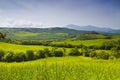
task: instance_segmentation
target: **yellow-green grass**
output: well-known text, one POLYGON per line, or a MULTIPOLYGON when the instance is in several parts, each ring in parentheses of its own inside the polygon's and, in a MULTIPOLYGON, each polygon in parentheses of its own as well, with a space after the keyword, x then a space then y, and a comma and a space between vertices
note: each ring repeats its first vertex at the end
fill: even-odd
POLYGON ((98 51, 98 53, 103 51, 107 53, 111 53, 111 50, 96 50, 97 53, 98 51))
POLYGON ((58 41, 54 42, 50 43, 52 44, 67 44, 78 45, 82 44, 88 46, 93 45, 97 45, 98 46, 102 44, 102 43, 106 41, 110 41, 112 39, 97 39, 95 40, 78 40, 72 41, 68 40, 64 41, 59 41, 57 42, 58 41))
POLYGON ((120 80, 119 71, 120 73, 120 61, 118 60, 95 60, 90 58, 78 57, 64 57, 58 58, 52 57, 54 58, 49 58, 33 61, 17 63, 0 63, 0 80, 120 80))
MULTIPOLYGON (((24 45, 12 44, 8 43, 0 42, 0 50, 9 51, 16 52, 14 53, 22 52, 26 52, 27 50, 31 50, 35 51, 42 50, 46 48, 47 48, 51 50, 53 47, 49 46, 45 46, 37 45, 39 46, 35 45, 24 45)), ((70 48, 65 48, 66 50, 65 54, 68 55, 68 54, 70 50, 70 48)), ((56 48, 62 50, 64 49, 62 48, 56 48)))
MULTIPOLYGON (((24 45, 12 44, 8 43, 0 42, 0 50, 9 51, 16 52, 14 53, 22 52, 26 52, 26 50, 31 50, 35 51, 42 50, 46 48, 50 49, 50 50, 54 47, 49 46, 45 46, 37 45, 39 46, 35 45, 24 45)), ((65 50, 65 55, 68 55, 69 53, 71 48, 65 48, 66 52, 65 50)), ((110 53, 112 52, 109 50, 95 50, 98 52, 104 51, 110 53)), ((56 48, 62 50, 64 49, 62 48, 56 48)), ((81 49, 78 50, 81 51, 81 49)))
POLYGON ((115 40, 120 40, 120 35, 118 34, 119 35, 114 35, 113 38, 115 40))
POLYGON ((49 46, 41 46, 27 45, 22 45, 12 44, 0 42, 0 49, 6 51, 20 52, 25 52, 27 50, 40 50, 46 48, 53 48, 49 46))
POLYGON ((37 36, 39 33, 25 32, 17 32, 19 33, 14 33, 14 35, 18 37, 22 37, 33 36, 37 36))

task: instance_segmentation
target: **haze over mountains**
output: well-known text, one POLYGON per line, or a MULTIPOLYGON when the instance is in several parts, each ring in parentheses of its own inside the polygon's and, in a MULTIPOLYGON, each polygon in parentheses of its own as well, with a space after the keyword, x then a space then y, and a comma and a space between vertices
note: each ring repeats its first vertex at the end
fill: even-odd
POLYGON ((72 24, 70 24, 63 27, 76 30, 90 31, 104 32, 111 33, 120 33, 120 29, 116 29, 108 28, 103 28, 95 26, 89 25, 85 26, 81 26, 72 24))
MULTIPOLYGON (((113 33, 120 33, 120 29, 115 29, 102 27, 92 26, 94 25, 81 26, 73 24, 71 24, 61 27, 56 27, 59 28, 65 28, 77 30, 84 31, 93 31, 100 32, 113 33)), ((20 25, 22 26, 10 27, 6 27, 7 28, 57 28, 55 27, 49 27, 41 25, 20 25)), ((2 28, 6 28, 4 27, 2 27, 2 28)))

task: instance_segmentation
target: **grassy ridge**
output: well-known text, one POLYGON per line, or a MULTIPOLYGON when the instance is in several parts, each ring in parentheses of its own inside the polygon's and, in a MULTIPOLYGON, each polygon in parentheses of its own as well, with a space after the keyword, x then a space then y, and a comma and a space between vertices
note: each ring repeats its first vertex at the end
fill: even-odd
POLYGON ((39 32, 24 32, 20 31, 22 32, 17 32, 11 33, 7 35, 7 38, 13 39, 14 41, 14 39, 17 40, 49 40, 47 41, 52 40, 60 40, 65 39, 70 37, 71 36, 67 34, 69 33, 58 33, 60 32, 56 33, 58 32, 54 33, 42 32, 37 33, 39 32))
POLYGON ((55 41, 50 44, 65 44, 65 43, 74 45, 78 45, 82 44, 88 46, 94 45, 98 46, 102 44, 104 42, 113 40, 117 41, 115 40, 120 40, 120 35, 114 35, 113 34, 112 39, 102 39, 88 40, 70 40, 70 39, 62 41, 55 41))
POLYGON ((40 33, 36 33, 26 32, 17 32, 19 33, 14 33, 14 36, 21 37, 33 36, 33 37, 38 35, 40 33))
MULTIPOLYGON (((16 53, 19 52, 26 52, 27 50, 31 50, 35 51, 42 50, 46 48, 47 48, 51 50, 53 47, 49 46, 44 46, 30 45, 22 45, 12 44, 8 43, 0 42, 0 49, 6 51, 11 51, 16 53)), ((66 53, 65 53, 67 56, 70 50, 69 48, 66 48, 66 53)), ((64 48, 56 48, 62 50, 64 48)))
POLYGON ((22 45, 12 44, 0 42, 0 49, 7 51, 20 52, 25 52, 27 50, 38 50, 46 48, 51 48, 53 47, 47 46, 38 46, 28 45, 30 46, 22 45))
POLYGON ((92 58, 76 57, 65 57, 61 58, 50 58, 34 61, 18 63, 0 63, 0 80, 33 80, 119 80, 120 78, 119 74, 120 68, 120 62, 118 61, 114 61, 94 60, 90 59, 92 58))
MULTIPOLYGON (((120 63, 119 59, 115 60, 98 60, 86 57, 81 57, 83 56, 77 57, 73 57, 68 56, 64 57, 55 57, 42 59, 34 61, 23 62, 19 63, 14 62, 12 63, 5 63, 0 62, 0 80, 39 80, 120 80, 119 72, 120 70, 120 63)), ((27 45, 29 46, 23 45, 11 44, 0 42, 0 49, 4 50, 5 51, 22 52, 26 52, 26 50, 40 50, 46 48, 52 49, 52 47, 48 46, 39 46, 27 45)), ((50 44, 64 44, 66 43, 74 45, 78 45, 82 44, 87 46, 94 45, 101 45, 104 41, 108 41, 111 39, 96 39, 94 40, 74 40, 76 41, 69 40, 53 42, 50 44)), ((28 33, 21 33, 19 34, 15 34, 16 36, 26 38, 26 37, 30 39, 30 37, 34 38, 40 34, 28 33)), ((116 40, 120 39, 119 35, 115 35, 112 40, 116 40)), ((60 39, 61 38, 60 36, 64 34, 62 33, 57 33, 60 39)), ((71 50, 68 48, 66 48, 66 53, 71 50)), ((103 50, 101 50, 96 50, 96 52, 99 52, 103 50)), ((106 50, 106 52, 109 52, 111 50, 106 50)), ((42 34, 41 34, 41 36, 46 36, 42 34)), ((49 37, 49 33, 47 33, 47 34, 49 37)), ((50 36, 52 39, 53 37, 50 36)), ((54 35, 53 36, 56 38, 54 35)))
POLYGON ((102 43, 106 41, 111 41, 108 39, 97 39, 95 40, 81 40, 69 41, 71 40, 65 41, 59 41, 57 42, 58 41, 54 42, 50 43, 52 44, 64 44, 65 43, 74 45, 78 45, 83 44, 87 46, 93 45, 97 45, 98 46, 102 44, 102 43))
POLYGON ((84 31, 79 31, 71 29, 63 28, 59 28, 55 27, 57 28, 0 28, 0 32, 7 33, 7 38, 9 38, 13 40, 47 40, 51 41, 56 40, 61 40, 66 39, 72 37, 77 34, 86 32, 84 31))

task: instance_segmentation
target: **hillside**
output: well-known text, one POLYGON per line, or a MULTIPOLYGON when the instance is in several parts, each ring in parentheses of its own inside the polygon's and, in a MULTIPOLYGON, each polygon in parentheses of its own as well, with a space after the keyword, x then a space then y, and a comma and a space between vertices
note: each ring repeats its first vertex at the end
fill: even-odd
POLYGON ((84 33, 87 31, 80 31, 71 29, 63 28, 55 27, 57 28, 0 28, 0 32, 8 33, 7 34, 7 38, 18 40, 50 40, 48 41, 57 40, 61 40, 73 37, 77 34, 84 33))

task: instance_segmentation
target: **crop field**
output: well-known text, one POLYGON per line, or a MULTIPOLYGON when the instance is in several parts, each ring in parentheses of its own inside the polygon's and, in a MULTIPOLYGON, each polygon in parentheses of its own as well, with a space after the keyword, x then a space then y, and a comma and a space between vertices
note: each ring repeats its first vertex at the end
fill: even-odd
POLYGON ((0 49, 3 50, 7 51, 20 52, 25 52, 27 50, 38 50, 46 48, 51 48, 53 47, 47 46, 34 46, 30 45, 28 46, 26 45, 22 45, 12 44, 0 42, 0 49))
POLYGON ((79 39, 78 40, 74 33, 74 35, 64 32, 64 33, 60 31, 56 33, 52 31, 50 31, 51 33, 44 32, 44 31, 40 33, 38 32, 19 32, 15 31, 15 33, 7 34, 10 37, 4 38, 1 37, 5 35, 1 33, 0 52, 0 80, 120 80, 120 75, 119 77, 120 69, 120 49, 119 51, 120 45, 120 35, 114 34, 113 33, 112 38, 108 39, 104 38, 107 37, 100 34, 101 35, 94 34, 97 36, 93 36, 93 34, 89 34, 92 36, 87 35, 90 39, 84 39, 86 40, 79 39), (36 39, 34 40, 32 42, 32 39, 36 39), (91 39, 94 38, 94 37, 97 39, 91 39), (43 40, 45 39, 46 41, 43 40), (82 46, 80 45, 83 44, 82 46))
POLYGON ((0 80, 120 80, 120 0, 0 0, 0 80))
POLYGON ((22 37, 33 36, 33 37, 38 35, 40 33, 36 33, 26 32, 17 32, 19 33, 14 33, 14 35, 18 37, 22 37))
POLYGON ((111 41, 108 39, 97 39, 95 40, 81 40, 69 41, 71 40, 65 41, 59 41, 57 42, 58 41, 54 42, 50 43, 52 44, 66 44, 64 43, 68 44, 77 45, 83 44, 87 46, 93 45, 97 45, 98 46, 102 44, 102 43, 106 41, 111 41))
POLYGON ((50 44, 67 44, 78 45, 83 44, 87 46, 95 45, 98 46, 102 44, 104 42, 112 40, 117 41, 115 40, 120 40, 120 35, 114 35, 112 39, 102 39, 88 40, 75 40, 71 41, 71 40, 57 41, 55 43, 55 41, 50 44))
POLYGON ((115 36, 114 34, 113 39, 118 40, 120 39, 120 35, 118 34, 116 35, 115 36))
POLYGON ((7 37, 12 39, 21 40, 57 40, 69 38, 69 37, 68 33, 53 33, 41 32, 37 33, 39 32, 26 32, 20 31, 22 32, 15 32, 9 33, 7 37))
MULTIPOLYGON (((31 50, 35 51, 42 50, 46 48, 50 49, 50 50, 54 47, 48 46, 43 46, 39 45, 41 46, 37 45, 39 46, 35 45, 24 45, 12 44, 1 42, 0 43, 0 50, 9 51, 16 52, 14 53, 22 52, 26 52, 27 50, 31 50)), ((65 48, 66 50, 66 54, 65 52, 66 56, 70 50, 70 48, 65 48)), ((56 49, 63 50, 63 48, 62 48, 58 48, 56 49)))
POLYGON ((54 58, 49 58, 33 61, 18 63, 0 63, 0 80, 34 80, 119 80, 120 78, 119 74, 120 72, 120 61, 118 60, 112 60, 114 61, 108 60, 109 61, 103 60, 94 60, 90 58, 78 57, 68 57, 56 58, 52 57, 54 58))

